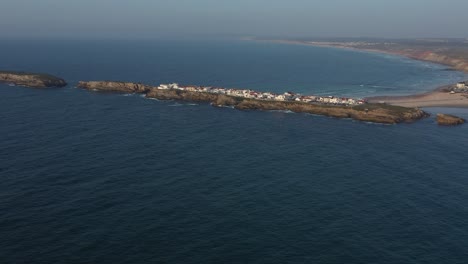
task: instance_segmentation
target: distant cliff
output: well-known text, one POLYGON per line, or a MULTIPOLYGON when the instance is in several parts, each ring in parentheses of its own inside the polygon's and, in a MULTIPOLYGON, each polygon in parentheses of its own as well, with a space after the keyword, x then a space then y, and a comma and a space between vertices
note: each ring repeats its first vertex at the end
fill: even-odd
POLYGON ((63 87, 68 84, 63 79, 50 75, 46 74, 30 73, 20 72, 0 71, 0 82, 11 83, 16 85, 37 88, 59 87, 63 87))
POLYGON ((393 53, 411 58, 413 59, 425 61, 441 64, 449 66, 456 70, 461 71, 468 73, 468 61, 454 55, 451 56, 439 53, 439 52, 426 51, 410 50, 403 50, 401 51, 397 51, 393 52, 393 53))
POLYGON ((363 40, 319 41, 273 40, 276 42, 299 44, 316 46, 342 48, 347 49, 353 49, 399 55, 407 57, 412 59, 431 62, 449 66, 455 70, 462 71, 468 74, 468 46, 466 42, 453 40, 449 41, 445 39, 437 41, 425 40, 422 39, 407 41, 386 39, 384 40, 377 40, 369 41, 363 40))

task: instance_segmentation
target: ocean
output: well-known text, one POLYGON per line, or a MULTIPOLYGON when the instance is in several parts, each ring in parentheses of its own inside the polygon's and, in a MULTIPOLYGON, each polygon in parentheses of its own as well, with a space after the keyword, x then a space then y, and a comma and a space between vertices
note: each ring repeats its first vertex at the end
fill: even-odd
MULTIPOLYGON (((468 78, 463 74, 441 66, 394 56, 325 48, 258 42, 217 40, 207 41, 5 41, 0 44, 0 69, 46 72, 65 78, 70 84, 66 88, 41 90, 0 84, 0 263, 438 263, 466 263, 468 256, 468 164, 466 160, 468 126, 438 127, 433 117, 412 124, 382 125, 311 115, 280 112, 244 111, 183 102, 150 100, 137 95, 92 92, 74 88, 78 80, 121 80, 156 84, 168 82, 254 89, 268 91, 357 97, 405 94, 428 91, 439 86, 468 78)), ((449 113, 468 118, 468 109, 427 108, 430 113, 449 113)))

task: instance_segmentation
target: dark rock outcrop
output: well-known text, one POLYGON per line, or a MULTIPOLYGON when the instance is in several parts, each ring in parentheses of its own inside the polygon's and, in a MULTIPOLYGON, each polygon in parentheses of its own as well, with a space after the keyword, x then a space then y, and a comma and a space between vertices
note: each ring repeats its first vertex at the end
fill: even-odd
POLYGON ((92 81, 86 82, 80 81, 77 87, 90 90, 104 91, 113 92, 136 93, 146 93, 153 87, 138 83, 123 82, 113 81, 92 81))
POLYGON ((463 124, 465 121, 464 119, 456 116, 444 114, 437 114, 437 122, 439 125, 448 126, 454 126, 463 124))
POLYGON ((30 73, 20 72, 0 71, 0 82, 11 83, 16 85, 29 87, 36 88, 62 87, 67 85, 66 81, 60 78, 50 75, 46 74, 30 73))
POLYGON ((146 97, 151 98, 155 98, 161 100, 180 100, 184 101, 205 102, 213 102, 217 100, 218 96, 217 94, 206 93, 194 92, 189 92, 180 90, 170 89, 166 90, 162 90, 153 88, 146 94, 146 97))

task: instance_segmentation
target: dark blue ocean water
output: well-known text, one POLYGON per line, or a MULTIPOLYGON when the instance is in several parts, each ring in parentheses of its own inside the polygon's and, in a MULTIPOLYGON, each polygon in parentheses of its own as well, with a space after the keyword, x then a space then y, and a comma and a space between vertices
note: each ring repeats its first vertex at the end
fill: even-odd
MULTIPOLYGON (((163 102, 132 95, 88 92, 73 87, 79 79, 115 79, 156 83, 170 81, 285 91, 337 93, 352 95, 402 93, 427 90, 428 86, 462 78, 462 74, 443 70, 440 66, 416 62, 396 57, 319 48, 260 43, 228 42, 201 43, 59 42, 6 42, 0 44, 0 68, 50 72, 67 78, 72 85, 63 89, 40 90, 0 85, 0 263, 468 263, 468 196, 467 127, 438 127, 432 117, 414 124, 380 125, 301 114, 277 112, 245 111, 176 102, 163 102)), ((442 111, 468 117, 467 109, 427 109, 434 113, 442 111)))

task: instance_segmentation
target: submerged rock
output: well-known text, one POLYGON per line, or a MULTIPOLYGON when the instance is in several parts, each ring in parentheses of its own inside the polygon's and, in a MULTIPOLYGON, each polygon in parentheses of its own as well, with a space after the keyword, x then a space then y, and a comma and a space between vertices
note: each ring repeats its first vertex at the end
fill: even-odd
POLYGON ((460 125, 464 123, 465 123, 465 121, 464 119, 453 115, 441 114, 437 114, 437 122, 439 125, 450 126, 460 125))
POLYGON ((0 71, 0 82, 10 83, 16 85, 29 87, 36 88, 63 87, 67 85, 65 80, 48 74, 30 73, 22 72, 0 71))

